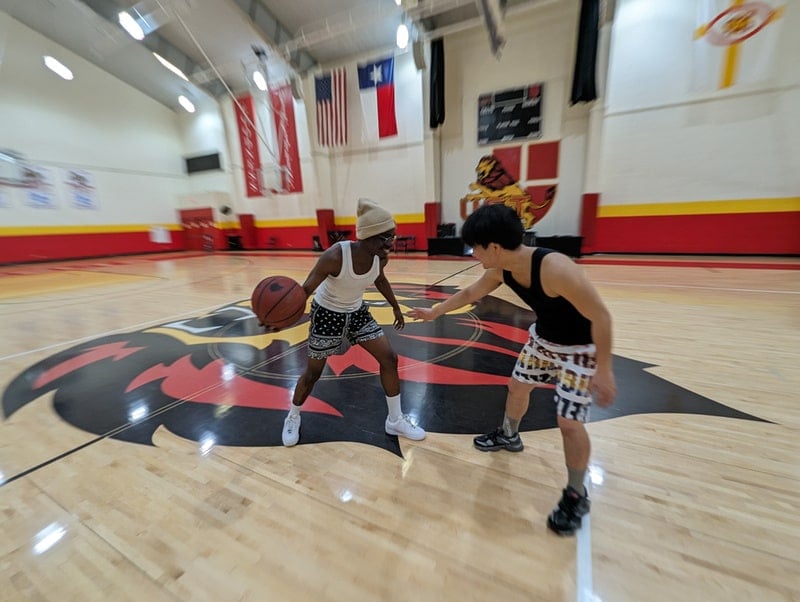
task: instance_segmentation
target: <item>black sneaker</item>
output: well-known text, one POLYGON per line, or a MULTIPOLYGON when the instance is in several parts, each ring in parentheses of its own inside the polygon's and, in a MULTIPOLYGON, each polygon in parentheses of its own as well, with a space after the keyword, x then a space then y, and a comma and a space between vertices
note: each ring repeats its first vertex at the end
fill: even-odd
POLYGON ((496 451, 501 449, 505 449, 512 452, 517 452, 522 451, 524 447, 519 432, 510 437, 505 435, 502 427, 498 427, 495 431, 484 435, 478 436, 474 438, 474 446, 481 451, 496 451))
POLYGON ((548 517, 547 524, 551 530, 560 535, 573 535, 577 529, 581 528, 582 516, 590 512, 590 502, 588 495, 582 496, 572 487, 569 486, 563 490, 562 497, 557 506, 548 517))

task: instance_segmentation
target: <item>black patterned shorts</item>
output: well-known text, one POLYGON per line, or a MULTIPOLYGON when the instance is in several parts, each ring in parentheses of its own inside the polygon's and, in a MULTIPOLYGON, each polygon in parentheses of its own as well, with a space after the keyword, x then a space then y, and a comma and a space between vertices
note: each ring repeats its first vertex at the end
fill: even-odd
POLYGON ((340 351, 345 335, 351 345, 358 344, 384 336, 383 328, 374 320, 365 302, 354 312, 335 312, 320 306, 316 301, 312 301, 310 312, 310 331, 308 341, 308 356, 315 359, 324 359, 340 351))

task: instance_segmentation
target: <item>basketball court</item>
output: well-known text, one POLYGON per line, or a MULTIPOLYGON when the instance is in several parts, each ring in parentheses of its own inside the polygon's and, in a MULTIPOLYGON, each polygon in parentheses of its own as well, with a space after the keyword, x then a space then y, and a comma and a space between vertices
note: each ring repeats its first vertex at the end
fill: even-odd
MULTIPOLYGON (((317 254, 273 252, 174 253, 2 267, 0 381, 3 415, 0 425, 0 600, 104 600, 790 600, 798 598, 800 410, 797 406, 800 261, 796 258, 593 256, 581 261, 613 313, 615 370, 620 393, 616 405, 592 413, 591 515, 575 538, 558 538, 544 524, 567 478, 548 390, 538 390, 523 426, 524 452, 482 454, 472 447, 472 436, 496 428, 502 418, 505 382, 530 316, 506 287, 467 311, 393 332, 390 309, 375 290, 366 297, 399 355, 404 406, 429 433, 424 442, 401 441, 382 432, 386 409, 374 364, 355 347, 332 359, 305 408, 300 444, 286 449, 279 442, 282 423, 305 351, 307 321, 277 334, 265 334, 248 307, 255 283, 273 273, 303 281, 317 254)), ((430 305, 476 279, 482 267, 470 258, 435 258, 412 252, 392 255, 386 272, 402 307, 430 305)))

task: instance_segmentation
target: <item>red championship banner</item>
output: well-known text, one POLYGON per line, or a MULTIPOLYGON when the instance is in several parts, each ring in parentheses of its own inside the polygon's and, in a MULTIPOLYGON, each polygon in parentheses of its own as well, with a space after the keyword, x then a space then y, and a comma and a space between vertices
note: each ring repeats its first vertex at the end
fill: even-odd
POLYGON ((239 135, 245 181, 246 197, 252 197, 263 196, 261 173, 261 166, 258 147, 258 139, 255 127, 254 105, 252 96, 239 97, 234 104, 239 135))
POLYGON ((303 192, 301 171, 294 111, 294 103, 290 85, 270 90, 270 95, 275 125, 279 164, 281 168, 282 186, 282 192, 303 192))

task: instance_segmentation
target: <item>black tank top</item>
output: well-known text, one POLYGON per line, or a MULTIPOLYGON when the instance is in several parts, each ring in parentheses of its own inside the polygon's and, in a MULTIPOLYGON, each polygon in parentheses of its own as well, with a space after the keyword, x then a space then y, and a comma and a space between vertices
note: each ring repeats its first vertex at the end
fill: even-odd
POLYGON ((531 285, 529 289, 524 287, 514 280, 510 271, 503 270, 503 281, 526 303, 530 306, 537 315, 536 326, 536 331, 539 336, 551 342, 564 345, 592 344, 591 331, 591 322, 586 318, 568 301, 562 297, 550 297, 544 291, 541 284, 541 265, 543 258, 554 250, 542 248, 536 248, 532 256, 531 267, 531 285))

